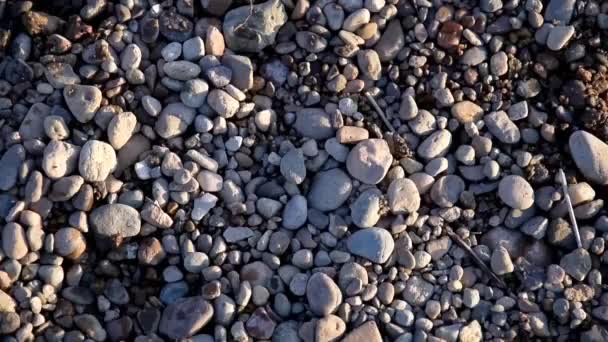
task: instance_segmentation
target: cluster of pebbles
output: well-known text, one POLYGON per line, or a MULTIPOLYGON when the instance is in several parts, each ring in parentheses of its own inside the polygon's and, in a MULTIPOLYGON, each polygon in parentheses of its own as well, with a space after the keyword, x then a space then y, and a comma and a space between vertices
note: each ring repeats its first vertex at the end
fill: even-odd
POLYGON ((439 341, 454 342, 553 340, 608 341, 608 324, 608 208, 605 202, 608 168, 608 2, 597 0, 114 0, 8 1, 0 2, 0 341, 224 341, 323 342, 439 341), (562 168, 566 175, 570 206, 557 173, 562 168))

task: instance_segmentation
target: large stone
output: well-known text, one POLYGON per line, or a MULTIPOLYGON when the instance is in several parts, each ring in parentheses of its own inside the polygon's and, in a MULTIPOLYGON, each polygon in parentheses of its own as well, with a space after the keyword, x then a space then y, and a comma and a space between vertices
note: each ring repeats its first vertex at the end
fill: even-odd
POLYGON ((214 311, 212 305, 199 296, 182 298, 169 305, 164 309, 159 326, 159 332, 164 335, 173 340, 188 338, 192 336, 205 327, 212 317, 214 311))
POLYGON ((155 130, 163 139, 170 139, 178 136, 184 133, 194 120, 195 114, 196 114, 195 110, 186 106, 181 103, 171 103, 164 108, 155 124, 155 130))
POLYGON ((291 230, 295 230, 299 228, 305 224, 307 220, 308 211, 308 207, 307 200, 304 196, 300 195, 294 195, 286 204, 283 211, 283 218, 282 223, 283 227, 291 230))
POLYGON ((411 214, 417 211, 420 207, 421 199, 416 183, 407 178, 400 178, 392 181, 389 186, 387 192, 387 197, 389 208, 393 214, 411 214))
POLYGON ((51 108, 47 105, 43 103, 36 103, 31 106, 21 124, 19 128, 19 133, 22 139, 26 140, 33 139, 42 139, 46 137, 44 126, 44 119, 51 113, 51 108))
POLYGON ((517 175, 507 175, 500 181, 498 189, 498 196, 503 202, 512 208, 522 210, 530 208, 534 203, 534 190, 530 184, 522 177, 517 175))
POLYGON ((111 145, 98 140, 90 140, 81 148, 79 156, 79 165, 78 165, 80 174, 86 181, 93 182, 104 181, 117 166, 117 161, 115 152, 111 145))
POLYGON ((404 289, 402 293, 403 299, 409 303, 410 305, 422 307, 431 297, 434 291, 434 286, 419 276, 411 276, 407 281, 404 289))
POLYGON ((452 116, 458 120, 461 123, 475 122, 479 120, 483 117, 484 112, 482 108, 473 102, 467 100, 456 103, 452 106, 451 111, 452 116))
POLYGON ((329 211, 334 210, 341 206, 350 196, 352 189, 352 180, 340 169, 336 168, 326 171, 320 172, 314 177, 307 197, 310 207, 323 211, 329 211))
POLYGON ((58 179, 70 175, 75 170, 78 165, 78 161, 81 148, 77 146, 61 141, 53 140, 47 144, 43 153, 42 167, 46 174, 51 179, 58 179))
POLYGON ((392 61, 396 57, 399 52, 405 45, 405 37, 403 29, 400 24, 400 20, 396 19, 390 21, 387 26, 382 35, 374 47, 374 49, 377 53, 380 59, 380 61, 385 62, 392 61))
POLYGON ((25 150, 23 146, 18 144, 15 144, 8 149, 2 156, 0 159, 0 190, 4 191, 8 191, 16 185, 19 171, 24 160, 25 160, 26 154, 25 150))
POLYGON ((338 306, 342 301, 342 294, 340 289, 330 277, 323 273, 317 272, 312 275, 309 279, 306 288, 306 295, 310 309, 313 313, 319 316, 326 316, 336 310, 338 306))
POLYGON ((97 208, 89 215, 89 221, 95 233, 107 238, 117 239, 131 237, 136 235, 139 233, 141 226, 141 221, 139 212, 131 206, 116 203, 114 204, 107 204, 97 208))
POLYGON ((224 16, 223 25, 223 31, 226 43, 230 49, 236 52, 259 52, 266 47, 273 44, 280 28, 288 19, 284 6, 280 0, 270 0, 260 4, 244 6, 236 8, 230 11, 224 16))
POLYGON ((394 249, 395 243, 389 231, 382 228, 377 228, 373 227, 359 230, 350 236, 347 241, 347 248, 351 253, 369 260, 375 263, 381 264, 387 261, 394 249))
POLYGON ((349 333, 345 337, 341 342, 382 342, 382 335, 381 335, 376 322, 373 319, 367 322, 354 329, 349 333))
POLYGON ((293 126, 300 135, 317 140, 323 140, 334 136, 335 130, 331 124, 330 115, 320 108, 303 108, 296 112, 296 120, 293 126))
POLYGON ((587 179, 597 184, 604 185, 608 184, 608 153, 608 145, 590 133, 581 130, 573 133, 569 139, 569 146, 571 155, 578 168, 587 179))
POLYGON ((387 142, 383 139, 369 139, 360 142, 352 149, 348 155, 346 162, 347 169, 350 175, 362 182, 366 184, 378 184, 386 175, 392 163, 393 159, 387 142))
POLYGON ((97 87, 86 85, 79 85, 68 85, 64 87, 63 95, 67 105, 74 117, 81 123, 85 123, 93 119, 97 110, 99 109, 102 98, 102 92, 97 87))

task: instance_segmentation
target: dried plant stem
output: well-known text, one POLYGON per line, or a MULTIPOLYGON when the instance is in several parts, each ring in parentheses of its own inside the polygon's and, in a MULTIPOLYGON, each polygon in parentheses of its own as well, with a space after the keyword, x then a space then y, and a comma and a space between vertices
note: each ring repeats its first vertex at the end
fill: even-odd
POLYGON ((385 124, 391 132, 395 133, 396 131, 386 116, 384 112, 380 107, 376 101, 371 95, 369 92, 365 91, 364 94, 365 96, 372 105, 372 106, 381 118, 385 124))
POLYGON ((558 173, 559 182, 561 183, 564 196, 568 210, 573 232, 574 232, 576 242, 578 248, 582 248, 582 244, 579 230, 574 211, 571 200, 569 194, 567 181, 563 170, 559 168, 558 173))

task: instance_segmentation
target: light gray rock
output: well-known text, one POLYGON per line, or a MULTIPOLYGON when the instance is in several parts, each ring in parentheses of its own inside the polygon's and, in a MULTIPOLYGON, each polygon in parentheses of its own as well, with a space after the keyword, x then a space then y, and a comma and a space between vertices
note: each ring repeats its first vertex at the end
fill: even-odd
POLYGON ((351 206, 351 217, 354 224, 362 228, 366 228, 374 226, 380 218, 381 205, 383 197, 381 191, 375 188, 371 188, 361 193, 353 203, 351 206))
POLYGON ((132 136, 135 130, 137 123, 137 118, 133 113, 129 112, 123 112, 113 117, 108 126, 107 130, 108 140, 114 149, 117 150, 121 149, 129 140, 132 136))
POLYGON ((0 159, 0 190, 4 191, 8 191, 16 185, 19 173, 20 168, 26 157, 26 152, 23 146, 19 144, 15 144, 9 148, 5 152, 0 159))
POLYGON ((222 117, 229 118, 235 115, 239 108, 239 102, 228 93, 220 89, 214 89, 210 91, 207 97, 207 102, 210 107, 222 117))
POLYGON ((97 110, 99 109, 102 98, 102 92, 97 87, 86 85, 66 85, 63 91, 63 96, 68 107, 75 118, 81 123, 85 123, 93 119, 97 110))
POLYGON ((232 78, 231 83, 236 87, 243 91, 253 88, 253 66, 251 61, 249 57, 245 56, 229 54, 225 54, 222 58, 222 64, 226 66, 232 70, 232 78))
POLYGON ((524 210, 530 208, 534 203, 534 190, 530 184, 522 177, 517 175, 507 175, 500 181, 498 189, 498 196, 507 205, 515 209, 524 210))
POLYGON ((323 273, 317 272, 312 275, 309 279, 306 288, 306 296, 311 311, 318 316, 326 316, 336 310, 338 306, 342 301, 342 294, 340 289, 330 277, 323 273))
POLYGON ((194 109, 188 107, 181 103, 171 103, 164 108, 154 126, 156 132, 164 139, 170 139, 178 136, 184 133, 192 123, 196 114, 194 109))
POLYGON ((554 51, 561 50, 575 34, 575 30, 573 26, 554 26, 550 31, 546 43, 548 48, 554 51))
POLYGON ((306 172, 305 159, 301 149, 291 149, 281 158, 280 167, 280 171, 283 176, 288 181, 297 184, 301 184, 306 178, 306 172))
POLYGON ((79 173, 86 181, 91 182, 104 181, 108 176, 116 168, 117 164, 116 154, 112 146, 104 142, 97 140, 90 140, 81 148, 79 156, 79 173))
MULTIPOLYGON (((43 153, 42 167, 46 175, 51 179, 57 179, 72 174, 78 165, 78 161, 81 148, 66 142, 53 140, 47 144, 43 153)), ((5 163, 0 163, 0 169, 4 164, 5 163)))
POLYGON ((350 236, 347 241, 347 248, 351 253, 369 260, 375 263, 381 264, 387 261, 394 249, 395 244, 390 232, 385 229, 373 227, 359 230, 350 236))
POLYGON ((444 156, 448 151, 451 145, 452 139, 452 134, 447 130, 443 129, 437 131, 433 133, 429 136, 418 146, 417 151, 418 155, 426 160, 430 160, 439 157, 444 156))
POLYGON ((19 134, 23 140, 36 139, 43 139, 45 136, 44 122, 51 112, 51 108, 47 105, 43 103, 36 103, 31 106, 21 124, 19 128, 19 134))
POLYGON ((29 251, 26 236, 25 231, 22 226, 14 222, 10 222, 5 225, 2 229, 2 235, 1 233, 2 241, 2 249, 5 255, 10 258, 18 260, 24 257, 29 251))
POLYGON ((348 175, 338 168, 320 172, 314 177, 307 197, 310 207, 323 211, 329 211, 337 209, 339 207, 347 200, 351 193, 352 189, 352 182, 348 175))
POLYGON ((414 118, 418 115, 418 108, 414 98, 409 95, 403 95, 401 100, 399 112, 399 118, 403 120, 410 120, 414 118))
POLYGON ((89 217, 89 222, 95 233, 105 237, 116 239, 131 237, 139 234, 141 226, 141 221, 139 212, 132 207, 122 204, 107 204, 93 210, 89 217))
POLYGON ((347 158, 346 163, 347 170, 351 176, 366 184, 378 184, 386 175, 392 163, 393 159, 387 142, 383 139, 369 139, 360 142, 351 150, 347 158))
POLYGON ((588 251, 583 248, 578 248, 572 252, 563 256, 560 262, 560 266, 573 278, 579 281, 583 281, 592 268, 592 261, 588 251))
POLYGON ((402 295, 404 300, 411 305, 415 306, 420 307, 424 306, 431 297, 434 291, 433 285, 425 280, 419 276, 411 276, 407 281, 403 290, 402 295))
POLYGON ((209 89, 209 85, 201 79, 193 79, 185 82, 180 93, 180 99, 183 104, 191 108, 198 108, 202 106, 206 101, 209 89))
POLYGON ((331 137, 335 135, 335 130, 332 126, 329 114, 320 108, 303 108, 296 112, 296 120, 293 126, 300 135, 317 140, 323 140, 331 137))
POLYGON ((573 133, 569 139, 569 146, 571 155, 576 165, 586 179, 594 183, 602 185, 608 184, 608 158, 604 157, 608 155, 608 145, 590 133, 581 130, 573 133))
POLYGON ((490 263, 492 269, 497 275, 501 275, 511 273, 514 271, 514 266, 512 262, 511 258, 507 250, 502 246, 498 246, 493 252, 491 256, 490 263))
POLYGON ((576 0, 551 0, 547 6, 545 11, 544 18, 546 22, 558 21, 560 23, 564 25, 569 23, 573 13, 576 0))
POLYGON ((511 120, 507 114, 503 111, 497 111, 489 114, 484 117, 484 121, 489 130, 497 139, 506 144, 514 144, 520 141, 521 135, 518 127, 511 120))
POLYGON ((280 0, 270 0, 263 3, 251 6, 241 6, 230 11, 224 16, 223 25, 223 32, 226 43, 229 48, 236 52, 259 52, 267 46, 274 44, 276 35, 280 28, 288 19, 284 6, 280 0))
POLYGON ((457 119, 460 123, 464 124, 470 122, 475 122, 479 120, 483 117, 484 112, 482 108, 478 105, 473 102, 466 100, 454 104, 451 108, 451 113, 453 117, 457 119))
POLYGON ((182 60, 165 63, 163 67, 163 71, 170 77, 177 80, 184 81, 190 80, 195 78, 201 73, 201 68, 196 64, 192 62, 182 60))
POLYGON ((411 214, 417 211, 420 207, 421 198, 416 185, 412 180, 405 178, 399 178, 392 181, 389 186, 387 192, 387 198, 389 207, 392 213, 397 215, 400 214, 411 214))
POLYGON ((164 335, 173 340, 183 339, 193 336, 210 322, 214 312, 213 307, 210 303, 206 301, 200 296, 196 296, 179 299, 166 307, 163 311, 159 326, 159 332, 164 335))
POLYGON ((465 188, 465 184, 463 180, 457 175, 448 175, 440 178, 434 183, 431 189, 431 198, 433 202, 441 207, 447 208, 452 207, 456 204, 465 188))
POLYGON ((295 230, 299 228, 305 224, 307 220, 308 210, 308 205, 307 200, 304 196, 300 195, 294 195, 286 204, 284 208, 282 219, 282 223, 283 227, 291 230, 295 230))

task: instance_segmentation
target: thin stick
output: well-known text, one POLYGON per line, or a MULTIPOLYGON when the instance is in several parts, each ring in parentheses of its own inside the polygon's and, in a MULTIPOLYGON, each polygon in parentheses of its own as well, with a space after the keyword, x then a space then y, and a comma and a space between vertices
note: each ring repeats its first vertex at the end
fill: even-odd
POLYGON ((574 211, 569 194, 567 181, 563 170, 559 168, 558 173, 559 182, 562 184, 562 188, 567 206, 571 223, 572 225, 572 229, 574 233, 578 249, 583 247, 582 246, 579 230, 574 211))
POLYGON ((372 105, 372 106, 381 118, 386 126, 388 127, 391 132, 396 133, 396 131, 392 125, 389 121, 384 112, 380 107, 376 101, 367 90, 366 92, 365 90, 364 94, 368 100, 372 105))
POLYGON ((473 260, 484 272, 488 274, 503 288, 509 290, 506 283, 484 263, 484 262, 462 238, 449 229, 446 229, 447 233, 449 237, 453 239, 456 243, 468 253, 473 260))

